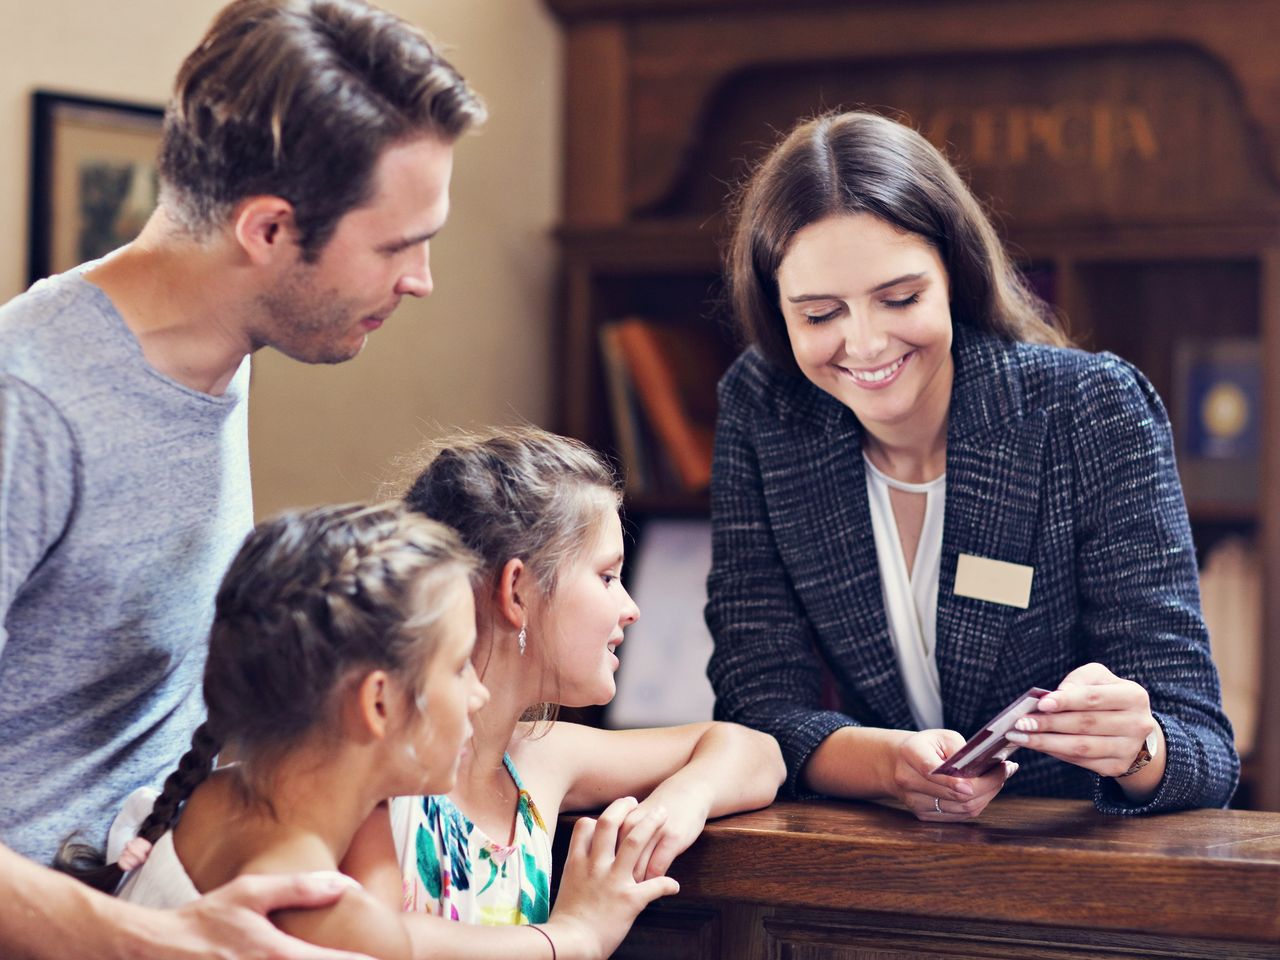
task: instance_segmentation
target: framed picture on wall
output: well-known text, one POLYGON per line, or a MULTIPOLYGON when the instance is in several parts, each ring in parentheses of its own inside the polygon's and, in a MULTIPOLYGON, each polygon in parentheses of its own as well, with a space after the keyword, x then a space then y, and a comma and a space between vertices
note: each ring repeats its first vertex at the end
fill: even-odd
POLYGON ((135 237, 154 208, 158 193, 156 159, 163 122, 162 107, 41 91, 33 93, 32 153, 28 267, 30 282, 105 254, 135 237))

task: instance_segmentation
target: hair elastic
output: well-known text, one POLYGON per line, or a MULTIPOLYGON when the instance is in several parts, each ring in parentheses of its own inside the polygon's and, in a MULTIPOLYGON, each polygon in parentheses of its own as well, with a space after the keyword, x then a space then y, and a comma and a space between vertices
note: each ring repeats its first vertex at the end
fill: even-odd
POLYGON ((551 949, 551 960, 557 960, 557 954, 554 942, 548 933, 540 927, 533 924, 527 925, 532 929, 540 933, 547 941, 551 949))

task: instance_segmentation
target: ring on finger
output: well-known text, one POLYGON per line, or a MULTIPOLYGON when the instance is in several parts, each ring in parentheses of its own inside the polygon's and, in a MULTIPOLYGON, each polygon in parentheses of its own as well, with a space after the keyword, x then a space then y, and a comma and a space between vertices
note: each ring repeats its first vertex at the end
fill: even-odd
POLYGON ((934 796, 934 803, 936 813, 942 814, 943 812, 940 805, 940 798, 934 796))

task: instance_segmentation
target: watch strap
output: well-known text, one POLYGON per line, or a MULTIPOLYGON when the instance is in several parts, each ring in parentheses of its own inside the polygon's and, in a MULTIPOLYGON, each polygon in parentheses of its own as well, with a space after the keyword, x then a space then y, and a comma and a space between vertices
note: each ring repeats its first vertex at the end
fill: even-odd
POLYGON ((1151 732, 1144 741, 1135 759, 1126 771, 1118 776, 1117 779, 1127 777, 1137 772, 1149 764, 1153 758, 1158 744, 1157 728, 1153 727, 1151 732))

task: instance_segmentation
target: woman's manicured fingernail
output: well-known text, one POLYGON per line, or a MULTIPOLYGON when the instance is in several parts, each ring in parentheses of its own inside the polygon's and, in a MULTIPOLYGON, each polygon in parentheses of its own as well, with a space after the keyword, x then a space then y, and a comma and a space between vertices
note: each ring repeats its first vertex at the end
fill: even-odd
POLYGON ((1033 718, 1028 716, 1020 718, 1015 722, 1015 729, 1020 731, 1035 732, 1038 728, 1037 721, 1033 718))
POLYGON ((1017 731, 1010 731, 1005 734, 1007 740, 1012 743, 1019 744, 1025 744, 1029 742, 1029 736, 1025 733, 1017 731))

